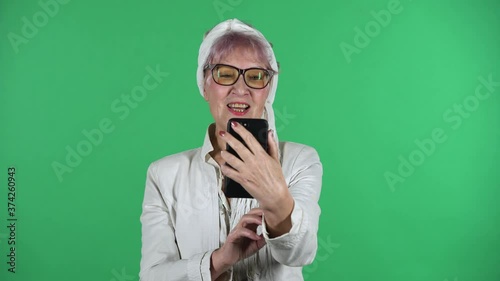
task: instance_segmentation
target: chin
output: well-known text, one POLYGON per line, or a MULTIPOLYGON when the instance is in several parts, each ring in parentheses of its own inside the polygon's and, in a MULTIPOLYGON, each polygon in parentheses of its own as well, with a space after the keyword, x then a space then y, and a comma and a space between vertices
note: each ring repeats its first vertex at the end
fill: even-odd
POLYGON ((244 116, 240 117, 243 118, 252 118, 256 119, 258 118, 262 118, 262 114, 259 114, 254 112, 250 112, 248 113, 244 116))

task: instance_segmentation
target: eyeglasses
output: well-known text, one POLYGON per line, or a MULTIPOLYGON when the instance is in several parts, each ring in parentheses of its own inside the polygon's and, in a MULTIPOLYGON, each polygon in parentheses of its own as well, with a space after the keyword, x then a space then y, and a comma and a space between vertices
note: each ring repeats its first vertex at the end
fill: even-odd
POLYGON ((227 86, 234 85, 238 80, 240 75, 243 75, 244 81, 247 86, 254 89, 262 89, 266 87, 275 73, 274 71, 260 68, 256 68, 240 69, 230 65, 220 64, 208 64, 203 68, 211 70, 213 79, 217 84, 227 86))

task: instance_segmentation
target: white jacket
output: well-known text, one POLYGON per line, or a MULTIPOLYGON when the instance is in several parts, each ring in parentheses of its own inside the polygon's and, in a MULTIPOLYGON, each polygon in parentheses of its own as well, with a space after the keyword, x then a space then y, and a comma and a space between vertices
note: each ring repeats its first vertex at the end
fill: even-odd
MULTIPOLYGON (((207 130, 203 147, 168 156, 154 162, 148 168, 141 220, 142 226, 142 256, 140 266, 140 281, 210 280, 210 257, 213 251, 222 245, 228 232, 238 222, 240 217, 259 203, 254 199, 244 199, 232 198, 229 206, 221 189, 222 175, 217 164, 208 153, 213 150, 207 130)), ((289 281, 302 280, 302 266, 312 263, 317 252, 317 234, 320 209, 318 204, 322 181, 322 165, 316 151, 309 146, 290 142, 280 142, 282 170, 295 202, 292 214, 292 228, 289 233, 275 238, 268 238, 263 218, 262 231, 267 244, 255 255, 237 263, 230 272, 221 276, 216 280, 284 280, 289 281)))

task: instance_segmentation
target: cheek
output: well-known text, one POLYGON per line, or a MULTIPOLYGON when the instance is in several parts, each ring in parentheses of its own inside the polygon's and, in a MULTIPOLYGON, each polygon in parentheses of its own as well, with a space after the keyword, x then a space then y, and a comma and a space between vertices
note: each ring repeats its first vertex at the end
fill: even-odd
POLYGON ((259 95, 258 103, 260 108, 264 108, 265 106, 266 101, 268 97, 269 91, 265 91, 261 93, 259 93, 258 97, 259 95))
POLYGON ((208 102, 210 107, 210 110, 214 113, 215 113, 219 112, 225 109, 226 105, 224 102, 224 95, 223 91, 219 88, 220 86, 216 84, 210 84, 210 82, 205 84, 206 88, 205 89, 205 98, 208 102))
POLYGON ((211 86, 210 79, 209 81, 208 77, 205 77, 204 88, 204 96, 205 100, 209 101, 210 97, 210 92, 212 91, 211 86))

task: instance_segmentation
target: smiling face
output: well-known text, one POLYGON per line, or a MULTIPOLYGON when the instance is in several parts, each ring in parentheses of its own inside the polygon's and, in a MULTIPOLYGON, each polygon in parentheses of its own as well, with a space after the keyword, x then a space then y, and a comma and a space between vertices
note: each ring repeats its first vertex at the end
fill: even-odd
MULTIPOLYGON (((240 76, 235 84, 230 86, 225 86, 217 84, 213 79, 210 70, 206 70, 205 76, 204 97, 209 104, 210 110, 216 125, 215 132, 218 137, 217 132, 227 129, 227 123, 230 118, 261 118, 263 113, 266 100, 269 94, 270 86, 272 82, 262 89, 254 89, 247 86, 244 81, 243 76, 240 76)), ((259 59, 257 53, 251 50, 243 48, 237 48, 219 61, 213 61, 212 64, 227 64, 242 69, 257 67, 258 68, 266 68, 266 63, 259 59)))

